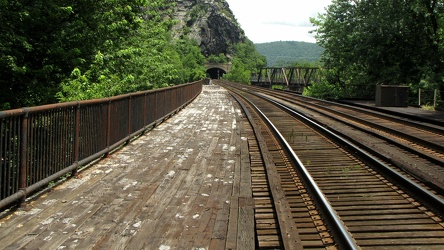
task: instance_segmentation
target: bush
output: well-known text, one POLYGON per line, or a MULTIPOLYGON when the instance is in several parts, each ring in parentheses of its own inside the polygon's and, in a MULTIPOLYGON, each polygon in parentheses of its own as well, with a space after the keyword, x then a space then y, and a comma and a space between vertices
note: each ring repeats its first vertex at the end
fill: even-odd
POLYGON ((304 87, 303 95, 321 99, 330 100, 337 100, 341 98, 343 92, 342 88, 336 85, 328 83, 326 80, 323 80, 318 83, 315 83, 305 88, 304 87))

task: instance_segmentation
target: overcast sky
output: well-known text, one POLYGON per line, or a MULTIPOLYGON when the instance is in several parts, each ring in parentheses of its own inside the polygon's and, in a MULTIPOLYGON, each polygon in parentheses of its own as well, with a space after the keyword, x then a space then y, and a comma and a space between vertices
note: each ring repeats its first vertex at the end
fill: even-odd
POLYGON ((314 34, 307 33, 314 28, 308 19, 311 17, 316 17, 318 13, 324 13, 326 8, 331 2, 331 0, 241 0, 226 0, 248 38, 255 43, 260 43, 276 41, 296 41, 315 42, 314 34))

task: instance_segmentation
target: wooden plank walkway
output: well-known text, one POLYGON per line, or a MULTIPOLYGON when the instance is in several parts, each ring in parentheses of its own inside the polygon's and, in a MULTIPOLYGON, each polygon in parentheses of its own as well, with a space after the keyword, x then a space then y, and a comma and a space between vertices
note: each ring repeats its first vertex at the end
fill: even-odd
POLYGON ((204 86, 202 94, 186 108, 150 132, 93 166, 80 173, 79 178, 71 179, 32 201, 28 207, 20 209, 0 220, 0 249, 209 249, 255 249, 253 200, 251 196, 249 156, 242 113, 226 91, 218 86, 204 86))

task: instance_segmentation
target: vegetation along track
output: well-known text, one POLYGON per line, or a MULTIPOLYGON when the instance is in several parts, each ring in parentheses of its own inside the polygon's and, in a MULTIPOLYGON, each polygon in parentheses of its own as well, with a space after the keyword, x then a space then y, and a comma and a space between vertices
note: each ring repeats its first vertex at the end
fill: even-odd
POLYGON ((255 91, 275 100, 307 114, 320 123, 343 134, 345 136, 359 143, 364 147, 371 149, 383 159, 411 174, 433 188, 442 195, 444 195, 444 127, 436 124, 431 124, 395 116, 362 108, 316 99, 279 91, 274 91, 262 88, 250 86, 255 91))
POLYGON ((258 247, 292 248, 332 248, 347 249, 351 248, 374 249, 442 249, 444 245, 444 225, 441 214, 432 211, 443 211, 444 201, 441 197, 426 189, 414 179, 405 174, 398 178, 392 177, 401 170, 392 170, 390 164, 377 159, 369 160, 361 155, 355 157, 354 152, 361 151, 327 137, 303 122, 257 95, 250 94, 246 86, 236 85, 229 86, 220 82, 218 83, 247 99, 257 107, 275 125, 264 125, 250 106, 247 110, 251 117, 256 117, 251 124, 259 124, 250 132, 256 132, 257 139, 249 138, 252 164, 252 179, 258 247), (285 140, 281 141, 272 135, 271 126, 275 126, 285 140), (378 172, 380 164, 389 170, 378 172), (285 151, 285 143, 291 147, 290 151, 285 151), (427 196, 433 197, 428 199, 419 199, 427 196), (315 193, 322 190, 321 196, 315 193), (392 174, 386 176, 387 171, 392 174), (396 184, 390 180, 397 180, 396 184))

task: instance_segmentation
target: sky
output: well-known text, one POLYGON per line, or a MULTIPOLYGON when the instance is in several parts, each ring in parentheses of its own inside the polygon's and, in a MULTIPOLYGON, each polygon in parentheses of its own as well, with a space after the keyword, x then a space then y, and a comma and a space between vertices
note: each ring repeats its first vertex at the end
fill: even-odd
POLYGON ((326 8, 331 2, 331 0, 259 0, 252 1, 246 0, 226 0, 234 14, 238 22, 248 38, 255 43, 262 43, 276 41, 301 41, 315 43, 314 34, 309 34, 310 31, 315 29, 308 19, 311 17, 317 17, 318 13, 324 13, 326 8))

